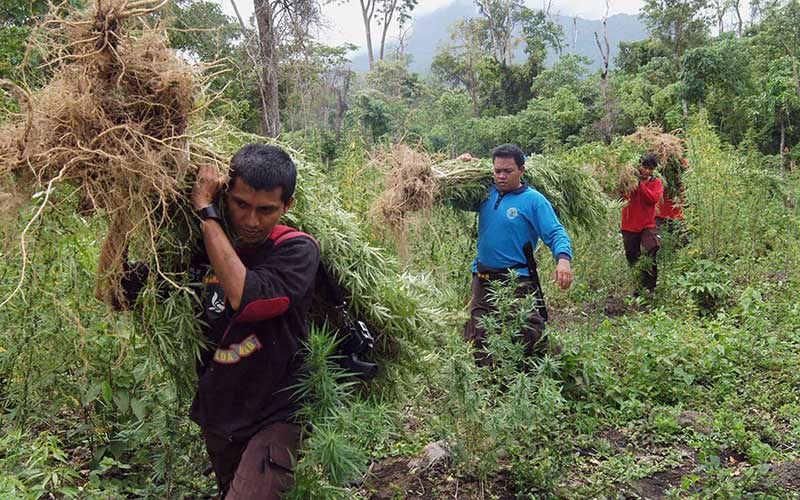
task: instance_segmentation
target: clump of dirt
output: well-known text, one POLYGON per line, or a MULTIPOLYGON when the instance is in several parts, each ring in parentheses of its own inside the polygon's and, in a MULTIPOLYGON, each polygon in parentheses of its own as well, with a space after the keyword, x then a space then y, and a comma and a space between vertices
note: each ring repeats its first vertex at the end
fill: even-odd
POLYGON ((774 480, 776 485, 783 488, 794 491, 800 491, 800 461, 791 461, 787 462, 783 462, 771 465, 769 471, 774 480))
POLYGON ((670 489, 680 487, 684 477, 692 473, 695 465, 685 464, 679 467, 658 473, 643 479, 636 482, 635 487, 636 492, 641 498, 649 500, 659 500, 665 498, 670 489))

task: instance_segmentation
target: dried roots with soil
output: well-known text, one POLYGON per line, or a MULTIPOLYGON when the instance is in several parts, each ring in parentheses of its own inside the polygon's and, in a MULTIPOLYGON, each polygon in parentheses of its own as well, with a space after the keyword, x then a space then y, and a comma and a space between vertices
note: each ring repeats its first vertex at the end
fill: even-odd
POLYGON ((124 299, 118 285, 127 249, 134 242, 141 257, 151 256, 155 269, 161 271, 156 250, 160 230, 168 224, 172 208, 183 200, 190 177, 201 157, 188 161, 190 143, 189 120, 202 109, 195 107, 195 96, 201 83, 200 71, 179 58, 169 47, 164 30, 148 25, 144 16, 160 8, 167 2, 151 0, 134 1, 114 0, 95 4, 83 12, 51 16, 40 25, 32 42, 43 47, 44 65, 52 74, 48 85, 31 93, 8 81, 5 85, 20 101, 21 115, 0 129, 0 176, 13 179, 16 189, 26 192, 44 190, 39 209, 20 237, 24 267, 25 255, 25 234, 51 201, 51 192, 59 184, 72 185, 80 197, 79 210, 83 213, 99 212, 109 217, 109 229, 102 247, 97 273, 96 294, 107 302, 124 299))

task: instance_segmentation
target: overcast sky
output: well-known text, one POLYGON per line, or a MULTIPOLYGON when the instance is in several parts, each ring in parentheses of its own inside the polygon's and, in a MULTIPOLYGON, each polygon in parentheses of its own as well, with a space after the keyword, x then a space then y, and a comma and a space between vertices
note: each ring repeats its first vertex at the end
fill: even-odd
MULTIPOLYGON (((349 0, 343 5, 329 4, 323 8, 327 26, 319 35, 320 40, 329 45, 337 45, 348 42, 360 46, 364 45, 364 31, 359 4, 359 0, 349 0)), ((551 0, 550 13, 568 16, 577 16, 587 19, 601 19, 606 9, 606 0, 551 0)), ((609 0, 609 11, 610 15, 621 13, 632 14, 638 14, 644 0, 609 0)), ((418 4, 412 14, 412 22, 414 17, 426 14, 442 7, 462 0, 419 0, 418 4)), ((253 0, 234 0, 246 21, 250 17, 253 11, 253 0)), ((234 15, 230 0, 218 0, 222 5, 224 11, 230 15, 234 15)), ((526 4, 532 8, 542 9, 544 0, 526 0, 526 4)), ((396 31, 390 35, 396 36, 396 31)))

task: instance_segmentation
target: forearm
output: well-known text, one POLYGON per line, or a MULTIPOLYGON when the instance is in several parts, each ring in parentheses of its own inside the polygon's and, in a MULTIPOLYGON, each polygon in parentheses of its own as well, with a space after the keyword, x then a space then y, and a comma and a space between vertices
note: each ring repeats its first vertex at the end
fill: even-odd
POLYGON ((640 186, 640 190, 643 196, 643 200, 647 203, 655 205, 660 199, 663 193, 663 186, 659 183, 642 183, 640 186))
POLYGON ((206 251, 212 267, 222 287, 229 302, 234 310, 238 310, 242 299, 246 274, 246 269, 219 223, 211 218, 202 222, 202 232, 206 251))

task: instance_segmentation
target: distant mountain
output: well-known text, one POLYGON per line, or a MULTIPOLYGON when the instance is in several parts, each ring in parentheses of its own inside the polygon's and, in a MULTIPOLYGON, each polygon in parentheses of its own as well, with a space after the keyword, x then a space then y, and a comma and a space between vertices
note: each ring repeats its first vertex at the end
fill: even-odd
MULTIPOLYGON (((449 41, 449 27, 458 20, 479 16, 472 0, 460 0, 427 14, 413 17, 412 30, 407 42, 405 53, 412 56, 410 69, 415 72, 426 74, 430 71, 430 65, 440 46, 449 41)), ((602 36, 602 22, 598 20, 589 20, 577 18, 574 23, 572 17, 553 15, 553 20, 562 27, 565 36, 563 54, 571 53, 586 56, 592 61, 591 70, 599 69, 603 63, 594 38, 595 31, 602 36)), ((636 15, 618 14, 608 18, 608 30, 612 65, 618 51, 619 41, 637 41, 647 38, 648 34, 643 24, 636 15)), ((365 52, 359 52, 353 57, 351 67, 358 72, 366 72, 368 68, 368 60, 365 52)), ((515 60, 521 61, 525 59, 524 44, 520 44, 515 51, 515 60)), ((547 62, 549 66, 558 58, 558 54, 550 52, 547 62)), ((395 48, 386 49, 390 54, 395 48)))

